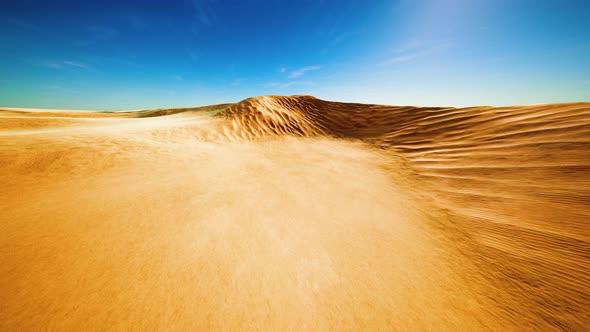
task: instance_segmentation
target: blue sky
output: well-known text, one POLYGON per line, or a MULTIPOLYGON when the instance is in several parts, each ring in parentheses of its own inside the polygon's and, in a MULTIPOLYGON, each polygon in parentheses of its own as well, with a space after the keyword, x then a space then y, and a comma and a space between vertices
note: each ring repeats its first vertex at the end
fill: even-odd
POLYGON ((0 106, 21 107, 110 110, 192 106, 237 101, 255 95, 311 94, 323 99, 399 105, 504 105, 555 102, 590 101, 590 0, 458 0, 320 1, 240 1, 236 0, 144 1, 21 1, 0 3, 0 106))

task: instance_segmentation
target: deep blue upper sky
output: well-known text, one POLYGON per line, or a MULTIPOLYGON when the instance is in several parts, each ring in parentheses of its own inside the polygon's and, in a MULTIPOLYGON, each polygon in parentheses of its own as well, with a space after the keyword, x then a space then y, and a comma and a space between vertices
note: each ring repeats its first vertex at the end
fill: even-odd
POLYGON ((164 1, 25 1, 0 3, 0 106, 84 109, 130 109, 189 106, 235 101, 254 95, 311 94, 324 99, 392 104, 435 105, 498 105, 577 101, 590 101, 590 0, 458 0, 320 1, 224 1, 220 0, 164 1))

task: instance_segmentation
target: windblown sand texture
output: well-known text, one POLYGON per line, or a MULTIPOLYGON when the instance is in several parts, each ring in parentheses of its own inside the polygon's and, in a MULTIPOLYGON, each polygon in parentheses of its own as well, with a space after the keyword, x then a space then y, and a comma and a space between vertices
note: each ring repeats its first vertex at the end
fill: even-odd
POLYGON ((0 111, 0 331, 190 331, 381 330, 418 331, 423 330, 584 331, 590 324, 590 103, 503 107, 439 108, 400 107, 329 102, 306 96, 252 98, 237 103, 195 108, 113 113, 7 110, 0 111))

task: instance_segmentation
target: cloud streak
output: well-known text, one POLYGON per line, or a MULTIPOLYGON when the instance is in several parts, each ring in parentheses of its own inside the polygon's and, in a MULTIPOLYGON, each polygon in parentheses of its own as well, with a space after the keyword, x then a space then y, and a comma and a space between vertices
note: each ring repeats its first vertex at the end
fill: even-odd
POLYGON ((448 42, 444 42, 430 46, 426 46, 412 43, 410 46, 404 46, 398 50, 396 55, 378 64, 381 66, 393 65, 398 63, 409 62, 420 58, 429 56, 433 54, 449 48, 452 45, 448 42))
POLYGON ((58 61, 49 60, 42 63, 44 66, 52 69, 56 69, 77 68, 82 69, 90 71, 92 71, 95 69, 93 67, 85 63, 77 61, 66 60, 62 60, 58 61))
POLYGON ((198 35, 203 27, 211 27, 217 20, 217 15, 214 6, 214 0, 192 0, 193 8, 193 21, 191 29, 194 35, 198 35))
POLYGON ((315 84, 314 82, 310 81, 288 81, 290 82, 280 83, 274 82, 268 83, 264 86, 271 88, 284 89, 293 86, 314 86, 315 84))
POLYGON ((306 72, 313 71, 321 69, 321 67, 319 66, 307 66, 299 69, 295 70, 290 73, 288 77, 291 78, 296 78, 300 77, 306 73, 306 72))

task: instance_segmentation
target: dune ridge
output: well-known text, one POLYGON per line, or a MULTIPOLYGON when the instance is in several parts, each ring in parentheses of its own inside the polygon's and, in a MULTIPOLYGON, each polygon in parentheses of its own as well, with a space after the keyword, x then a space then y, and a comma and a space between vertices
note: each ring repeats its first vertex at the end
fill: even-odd
MULTIPOLYGON (((406 160, 421 187, 420 192, 440 207, 449 210, 455 220, 478 244, 481 263, 496 265, 499 274, 514 288, 526 292, 524 296, 534 298, 539 314, 552 322, 557 321, 551 314, 555 308, 565 308, 564 314, 573 320, 590 320, 586 308, 590 307, 590 149, 590 103, 557 104, 505 107, 442 108, 438 107, 398 107, 327 102, 307 96, 260 100, 256 107, 262 110, 260 116, 265 119, 269 109, 294 110, 305 125, 312 123, 316 126, 295 132, 308 134, 327 133, 340 137, 357 138, 388 150, 406 160)), ((260 121, 248 121, 249 115, 245 117, 246 128, 262 125, 260 121)), ((257 99, 247 101, 250 109, 257 99)))
POLYGON ((590 103, 464 108, 372 105, 326 101, 310 96, 261 96, 234 103, 195 108, 108 113, 0 111, 0 203, 2 227, 0 285, 0 326, 4 329, 99 329, 103 327, 166 329, 357 329, 523 330, 584 330, 590 323, 590 123, 590 103))

